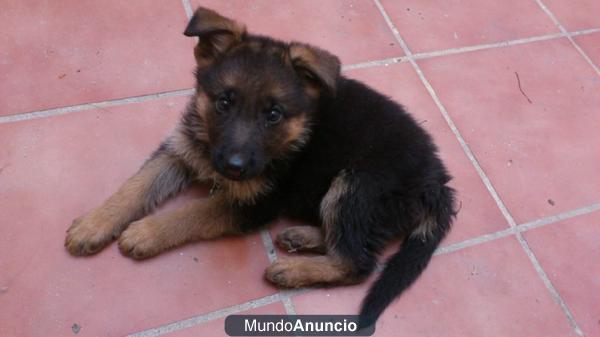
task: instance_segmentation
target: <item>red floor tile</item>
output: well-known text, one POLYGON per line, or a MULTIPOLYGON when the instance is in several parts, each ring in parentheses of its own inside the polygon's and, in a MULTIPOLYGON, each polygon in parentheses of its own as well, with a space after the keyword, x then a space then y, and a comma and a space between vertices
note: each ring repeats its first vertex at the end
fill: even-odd
MULTIPOLYGON (((436 256, 421 278, 402 296, 388 308, 380 319, 374 336, 397 336, 400 331, 402 336, 436 337, 441 336, 451 337, 508 336, 574 336, 566 318, 537 275, 526 255, 513 236, 466 249, 446 255, 436 256)), ((366 291, 366 285, 360 286, 320 290, 295 297, 293 301, 297 312, 303 314, 354 314, 358 311, 360 302, 366 291)))
MULTIPOLYGON (((171 333, 165 335, 169 337, 182 337, 197 336, 224 337, 228 336, 225 332, 224 328, 225 318, 212 321, 196 326, 171 333)), ((237 313, 239 315, 282 315, 286 314, 285 308, 284 308, 282 303, 278 302, 251 310, 245 312, 237 313)))
POLYGON ((380 13, 372 1, 355 1, 331 0, 318 2, 307 0, 299 0, 285 3, 262 0, 249 2, 242 0, 227 1, 213 0, 201 1, 191 0, 193 7, 201 5, 218 11, 222 14, 246 24, 251 33, 263 34, 286 40, 292 40, 310 43, 326 49, 340 57, 344 64, 349 64, 400 56, 404 54, 398 45, 380 13))
POLYGON ((580 30, 594 28, 600 28, 600 23, 599 19, 600 13, 600 2, 593 0, 543 0, 542 2, 549 8, 563 26, 569 31, 580 30))
POLYGON ((545 226, 525 233, 524 236, 546 272, 549 278, 567 305, 586 336, 600 336, 600 305, 600 260, 596 257, 600 256, 600 246, 597 241, 600 236, 600 213, 596 212, 588 215, 545 226))
POLYGON ((158 1, 96 1, 86 0, 42 1, 27 0, 23 1, 3 1, 0 42, 2 49, 0 53, 0 91, 3 97, 0 101, 0 116, 56 107, 193 87, 193 40, 182 35, 187 19, 180 0, 158 1))
POLYGON ((398 102, 404 105, 409 112, 417 119, 426 130, 432 134, 436 143, 440 149, 440 154, 454 178, 450 184, 458 191, 458 203, 460 210, 453 229, 444 244, 454 243, 485 234, 507 228, 506 222, 468 159, 433 101, 410 64, 402 63, 385 67, 367 68, 347 72, 347 76, 363 81, 382 93, 391 97, 398 102))
POLYGON ((600 33, 593 34, 585 35, 574 37, 576 42, 597 67, 600 68, 600 33))
POLYGON ((118 336, 215 310, 274 293, 275 289, 264 281, 262 275, 268 261, 259 235, 193 244, 140 263, 121 256, 115 244, 92 258, 76 258, 69 256, 63 247, 65 231, 73 218, 96 206, 132 174, 171 128, 188 98, 178 97, 34 120, 0 125, 0 168, 0 201, 3 211, 1 222, 3 234, 0 240, 0 282, 2 306, 11 310, 0 310, 0 336, 70 336, 73 323, 82 326, 78 336, 118 336))
POLYGON ((480 0, 424 1, 416 0, 400 1, 382 0, 383 6, 412 52, 421 52, 497 42, 507 40, 522 38, 560 32, 553 23, 538 6, 534 1, 510 0, 506 1, 480 0))
POLYGON ((597 130, 600 120, 596 107, 600 106, 600 82, 591 68, 566 39, 562 39, 425 60, 420 62, 425 73, 496 189, 512 214, 520 223, 595 203, 600 198, 600 175, 600 161, 596 149, 600 147, 600 134, 597 130))

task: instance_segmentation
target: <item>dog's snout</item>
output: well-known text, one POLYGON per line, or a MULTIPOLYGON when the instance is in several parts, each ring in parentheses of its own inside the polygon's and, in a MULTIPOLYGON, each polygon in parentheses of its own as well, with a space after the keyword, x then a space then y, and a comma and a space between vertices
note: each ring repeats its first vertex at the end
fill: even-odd
POLYGON ((242 155, 238 153, 234 153, 227 158, 226 163, 226 169, 233 172, 241 174, 243 174, 246 169, 247 164, 247 160, 244 159, 242 155))

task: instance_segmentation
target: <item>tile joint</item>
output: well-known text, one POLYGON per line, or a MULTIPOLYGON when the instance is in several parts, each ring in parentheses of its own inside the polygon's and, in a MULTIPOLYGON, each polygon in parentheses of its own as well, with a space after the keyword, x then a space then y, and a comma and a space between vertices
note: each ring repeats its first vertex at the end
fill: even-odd
POLYGON ((189 0, 181 0, 183 6, 187 17, 190 20, 193 15, 193 10, 189 0))
MULTIPOLYGON (((277 254, 272 238, 268 229, 263 229, 260 233, 264 247, 270 263, 274 263, 278 258, 277 254)), ((282 303, 288 315, 295 315, 296 313, 294 305, 290 297, 282 296, 282 303)), ((279 292, 280 294, 285 290, 280 290, 279 292)))
POLYGON ((570 41, 573 46, 590 66, 593 68, 596 74, 600 76, 600 70, 583 50, 576 42, 573 38, 573 34, 568 33, 566 29, 559 21, 549 8, 544 4, 542 0, 535 0, 538 5, 553 22, 562 33, 566 35, 567 39, 570 41))
POLYGON ((16 122, 47 117, 56 116, 76 112, 96 109, 103 110, 109 107, 120 106, 128 104, 139 103, 145 102, 167 97, 190 96, 194 93, 195 89, 189 88, 185 89, 175 90, 151 94, 109 100, 62 107, 36 111, 12 115, 0 116, 0 124, 7 123, 16 122))

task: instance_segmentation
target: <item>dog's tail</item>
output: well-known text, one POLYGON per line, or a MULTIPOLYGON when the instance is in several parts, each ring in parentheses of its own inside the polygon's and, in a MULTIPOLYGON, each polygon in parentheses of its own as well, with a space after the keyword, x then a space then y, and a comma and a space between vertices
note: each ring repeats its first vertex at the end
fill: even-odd
POLYGON ((425 197, 425 203, 429 209, 430 219, 423 222, 404 242, 400 250, 390 257, 376 282, 371 287, 368 294, 363 301, 359 319, 359 328, 369 327, 374 324, 388 305, 418 278, 429 262, 435 250, 450 228, 455 213, 454 208, 454 190, 444 185, 432 198, 425 197))

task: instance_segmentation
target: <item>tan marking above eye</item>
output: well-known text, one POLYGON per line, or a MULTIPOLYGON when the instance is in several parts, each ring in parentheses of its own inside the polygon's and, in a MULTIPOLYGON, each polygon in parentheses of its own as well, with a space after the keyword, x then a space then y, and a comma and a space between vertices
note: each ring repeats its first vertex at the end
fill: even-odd
POLYGON ((287 134, 284 143, 287 144, 294 142, 298 142, 302 144, 306 141, 309 134, 310 130, 308 123, 308 119, 307 114, 303 113, 299 115, 286 120, 286 130, 287 134))
POLYGON ((199 91, 196 95, 195 103, 196 109, 196 110, 203 120, 206 120, 206 116, 208 108, 209 107, 211 103, 209 98, 203 91, 199 91))

